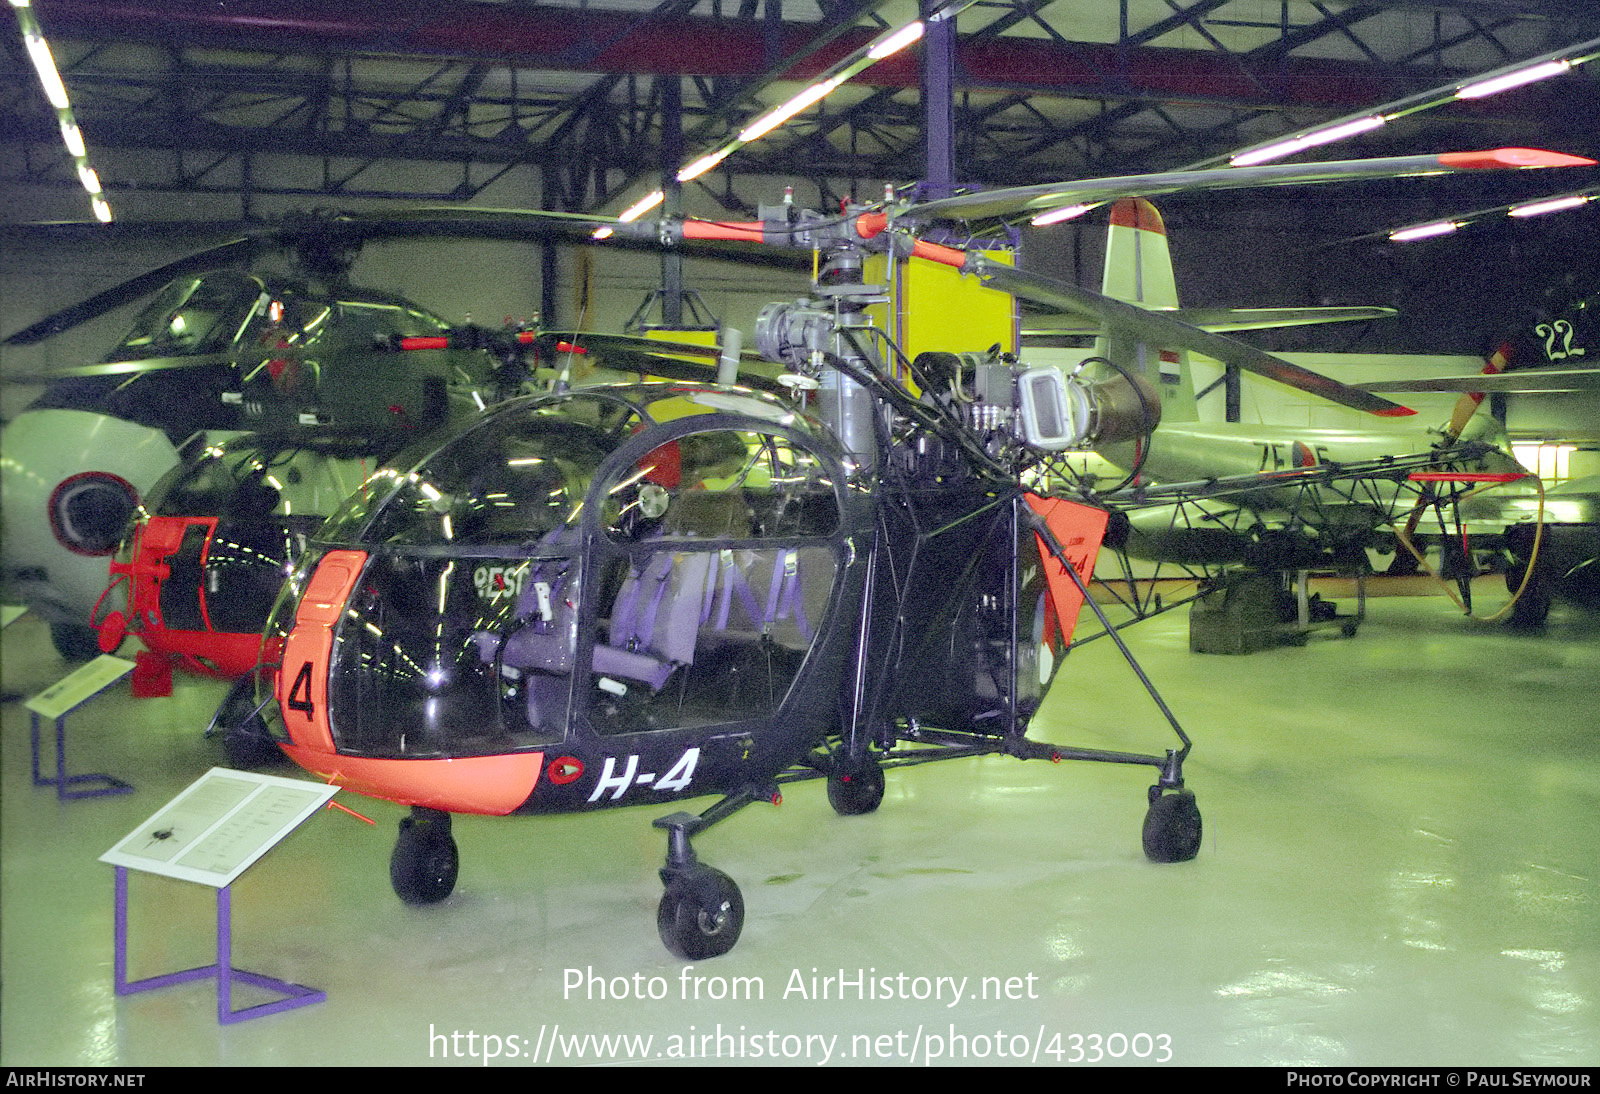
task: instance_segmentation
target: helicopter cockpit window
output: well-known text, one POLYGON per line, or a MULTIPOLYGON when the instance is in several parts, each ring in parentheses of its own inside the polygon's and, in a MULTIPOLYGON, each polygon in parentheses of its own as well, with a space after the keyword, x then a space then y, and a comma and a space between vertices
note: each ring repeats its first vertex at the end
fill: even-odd
POLYGON ((591 721, 599 732, 611 734, 770 717, 786 695, 822 622, 837 571, 836 557, 827 539, 841 527, 838 496, 823 460, 782 435, 746 430, 710 430, 669 440, 626 469, 602 494, 607 537, 627 549, 600 573, 590 693, 591 721))
POLYGON ((613 540, 634 540, 644 537, 686 538, 828 536, 838 528, 839 515, 833 483, 817 457, 778 435, 739 431, 711 431, 684 436, 654 449, 606 493, 606 525, 613 540))
POLYGON ((372 556, 340 625, 330 686, 340 714, 331 727, 342 752, 390 757, 482 755, 535 747, 563 738, 576 649, 576 606, 581 600, 577 530, 587 492, 603 460, 637 430, 641 420, 629 406, 614 399, 574 397, 552 406, 535 403, 518 412, 499 414, 383 482, 373 482, 373 501, 348 507, 332 521, 334 535, 358 534, 372 556))
POLYGON ((596 468, 615 443, 605 435, 564 419, 509 415, 472 434, 470 443, 452 445, 405 476, 368 534, 378 542, 401 541, 410 546, 435 545, 532 544, 578 518, 585 493, 596 468))
POLYGON ((222 271, 173 282, 165 288, 139 317, 129 335, 106 359, 112 361, 207 354, 228 350, 254 315, 263 290, 260 281, 241 273, 222 271))

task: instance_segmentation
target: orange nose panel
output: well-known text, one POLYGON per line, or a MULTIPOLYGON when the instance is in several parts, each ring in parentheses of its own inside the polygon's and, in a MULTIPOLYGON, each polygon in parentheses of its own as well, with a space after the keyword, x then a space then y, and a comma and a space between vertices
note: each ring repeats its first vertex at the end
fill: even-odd
POLYGON ((328 674, 333 638, 333 629, 368 557, 364 551, 339 550, 330 552, 319 563, 298 606, 295 625, 285 641, 283 661, 277 680, 277 696, 285 727, 297 745, 332 754, 334 747, 327 710, 328 674))

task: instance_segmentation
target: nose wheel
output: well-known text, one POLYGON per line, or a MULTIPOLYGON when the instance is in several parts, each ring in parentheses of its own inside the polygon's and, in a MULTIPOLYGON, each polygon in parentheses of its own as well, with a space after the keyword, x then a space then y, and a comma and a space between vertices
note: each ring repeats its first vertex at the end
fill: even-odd
POLYGON ((697 864, 665 880, 665 890, 658 909, 658 932, 664 944, 677 957, 692 961, 719 956, 731 950, 741 934, 744 916, 743 896, 734 881, 720 870, 697 864))
POLYGON ((737 795, 699 816, 682 812, 658 819, 653 824, 668 831, 668 857, 660 873, 665 889, 657 913, 658 934, 667 949, 682 960, 698 961, 728 953, 738 941, 744 922, 744 902, 737 884, 725 873, 697 862, 689 837, 744 805, 749 799, 737 795))
POLYGON ((458 849, 451 834, 450 813, 414 806, 411 816, 401 819, 398 838, 391 856, 390 869, 391 884, 402 901, 412 905, 427 905, 443 900, 452 892, 457 878, 459 863, 458 849))

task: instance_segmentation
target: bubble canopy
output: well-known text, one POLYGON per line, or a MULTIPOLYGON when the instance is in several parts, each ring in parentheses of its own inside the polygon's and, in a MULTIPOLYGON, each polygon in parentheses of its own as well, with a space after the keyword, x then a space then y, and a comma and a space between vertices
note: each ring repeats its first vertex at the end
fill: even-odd
POLYGON ((349 755, 391 759, 468 757, 537 750, 561 741, 752 723, 779 715, 830 617, 850 534, 863 528, 862 491, 851 489, 852 466, 828 434, 772 397, 737 389, 679 384, 646 384, 589 389, 508 403, 470 427, 374 474, 327 524, 279 603, 268 631, 284 728, 296 744, 349 755))

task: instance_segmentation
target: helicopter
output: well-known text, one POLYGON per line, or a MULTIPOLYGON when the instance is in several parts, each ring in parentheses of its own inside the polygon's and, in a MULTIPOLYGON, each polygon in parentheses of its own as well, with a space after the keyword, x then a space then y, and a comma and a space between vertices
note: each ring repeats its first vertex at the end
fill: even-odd
POLYGON ((869 814, 883 801, 885 769, 987 754, 1153 766, 1141 843, 1154 862, 1189 861, 1201 849, 1202 817, 1182 772, 1192 743, 1086 589, 1111 514, 1090 491, 1055 497, 1039 469, 1056 452, 1147 438, 1160 419, 1155 385, 1126 369, 1104 380, 1027 366, 1004 348, 903 351, 871 317, 891 294, 868 274, 904 263, 958 270, 944 303, 958 315, 992 315, 983 293, 1093 309, 1107 325, 1144 343, 1192 346, 1375 413, 1405 409, 1184 324, 908 231, 933 220, 1000 215, 1071 200, 1265 179, 1310 181, 1544 161, 1544 154, 1514 154, 1199 173, 1107 180, 817 214, 784 204, 743 225, 691 220, 613 226, 649 239, 746 240, 815 251, 813 295, 762 309, 754 339, 764 358, 784 366, 782 398, 738 384, 678 382, 575 389, 498 404, 466 428, 428 438, 378 472, 319 531, 281 592, 265 632, 256 700, 269 735, 289 757, 321 780, 409 807, 390 859, 390 884, 405 903, 434 904, 454 891, 460 863, 450 816, 559 813, 718 796, 703 812, 676 811, 654 821, 668 835, 657 933, 675 956, 698 961, 729 952, 743 932, 744 899, 735 881, 697 858, 694 837, 793 781, 822 778, 837 813, 869 814), (1154 755, 1057 745, 1029 739, 1028 725, 1061 670, 1081 607, 1094 611, 1171 725, 1179 745, 1154 755))
MULTIPOLYGON (((453 325, 403 297, 351 285, 347 271, 363 246, 373 240, 436 237, 485 237, 564 242, 578 230, 573 221, 553 211, 483 216, 481 211, 422 208, 399 214, 316 212, 239 228, 229 238, 112 286, 9 335, 0 345, 31 346, 144 297, 151 297, 124 336, 101 363, 6 379, 43 383, 44 390, 0 435, 5 469, 3 575, 6 587, 49 623, 54 645, 70 661, 90 658, 100 649, 90 613, 106 584, 106 564, 161 475, 219 441, 244 431, 266 437, 268 447, 333 445, 364 453, 374 466, 409 437, 516 392, 525 378, 521 358, 461 337, 446 345, 453 325), (437 350, 398 357, 374 350, 376 339, 425 336, 445 340, 437 350)), ((50 238, 55 226, 44 226, 27 238, 50 238)))

